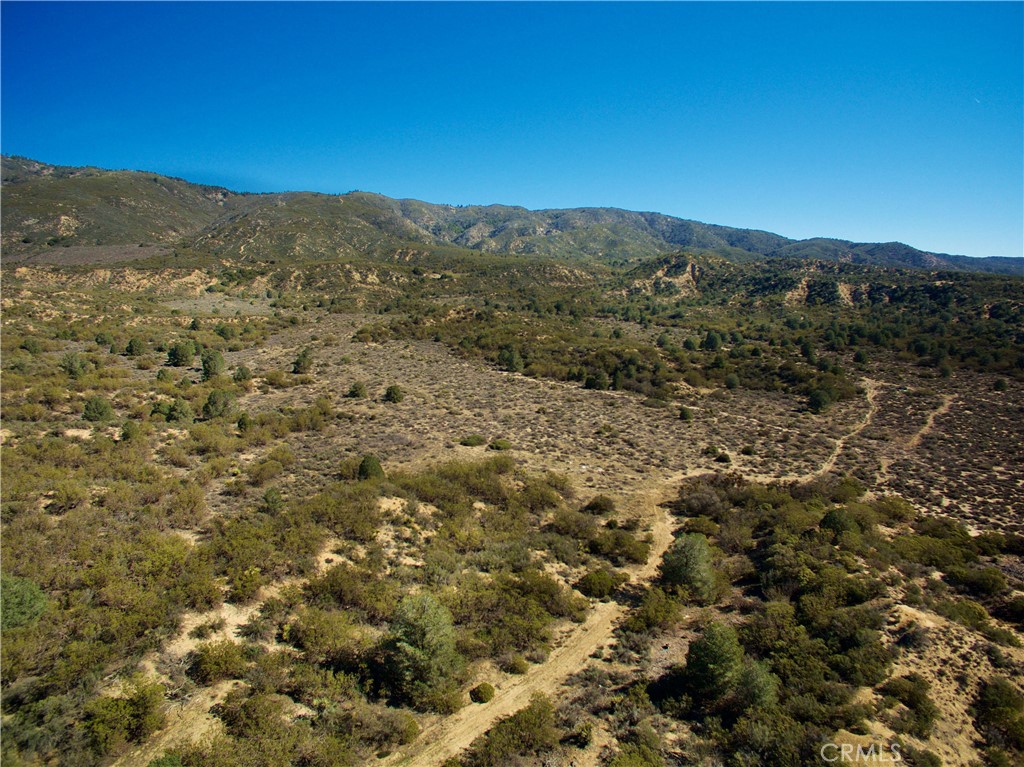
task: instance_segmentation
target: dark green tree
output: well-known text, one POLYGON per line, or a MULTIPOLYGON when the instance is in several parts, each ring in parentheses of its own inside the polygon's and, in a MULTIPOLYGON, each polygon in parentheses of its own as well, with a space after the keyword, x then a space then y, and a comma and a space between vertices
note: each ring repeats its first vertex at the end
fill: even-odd
POLYGON ((225 369, 225 363, 222 355, 217 349, 208 348, 203 351, 201 355, 202 373, 202 379, 206 381, 223 374, 225 369))
POLYGON ((387 647, 394 692, 397 698, 408 702, 419 708, 434 709, 451 708, 450 699, 457 690, 457 678, 464 666, 464 660, 456 648, 456 636, 450 612, 431 595, 423 593, 405 597, 398 605, 392 626, 392 634, 387 647))
POLYGON ((190 367, 196 354, 195 344, 190 338, 173 344, 168 351, 167 364, 173 367, 190 367))
POLYGON ((700 602, 709 603, 713 601, 716 593, 716 582, 711 549, 706 536, 700 532, 681 535, 664 555, 661 571, 662 578, 667 584, 684 589, 700 602))
POLYGON ((692 692, 695 700, 716 700, 730 691, 742 667, 743 652, 734 629, 726 624, 714 622, 706 626, 701 637, 693 642, 689 648, 684 674, 688 686, 692 692))
POLYGON ((220 417, 228 414, 233 406, 234 398, 230 391, 215 389, 208 396, 202 410, 204 419, 211 419, 220 417))
POLYGON ((498 365, 504 370, 512 372, 521 372, 525 366, 524 362, 518 350, 514 347, 510 345, 506 345, 499 350, 498 359, 498 365))

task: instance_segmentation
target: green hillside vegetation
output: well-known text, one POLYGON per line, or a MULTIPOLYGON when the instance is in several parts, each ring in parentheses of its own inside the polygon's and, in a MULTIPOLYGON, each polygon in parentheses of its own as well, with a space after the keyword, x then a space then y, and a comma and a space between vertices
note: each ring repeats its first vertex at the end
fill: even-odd
POLYGON ((1000 767, 1024 759, 1021 629, 1020 394, 1024 379, 1024 276, 960 271, 961 261, 899 245, 789 240, 776 235, 606 208, 538 211, 506 206, 442 206, 366 193, 244 195, 147 173, 52 166, 4 157, 2 393, 1 584, 3 764, 149 767, 361 765, 399 750, 398 762, 436 743, 437 722, 469 705, 479 726, 448 766, 596 763, 609 767, 703 764, 818 765, 821 742, 893 732, 912 766, 952 760, 949 732, 975 729, 970 758, 1000 767), (199 722, 206 739, 178 738, 179 721, 199 722))
POLYGON ((1020 259, 973 260, 923 252, 900 243, 857 243, 819 238, 797 241, 767 232, 701 223, 656 213, 642 213, 610 208, 586 208, 532 211, 514 206, 449 206, 360 192, 337 195, 298 193, 244 195, 145 172, 60 168, 22 158, 4 157, 5 201, 3 215, 4 243, 7 255, 21 258, 53 247, 77 245, 98 246, 174 243, 200 252, 240 258, 319 259, 449 245, 484 252, 531 255, 562 260, 593 260, 623 264, 685 249, 715 252, 737 262, 788 257, 928 269, 995 271, 1024 275, 1020 259))

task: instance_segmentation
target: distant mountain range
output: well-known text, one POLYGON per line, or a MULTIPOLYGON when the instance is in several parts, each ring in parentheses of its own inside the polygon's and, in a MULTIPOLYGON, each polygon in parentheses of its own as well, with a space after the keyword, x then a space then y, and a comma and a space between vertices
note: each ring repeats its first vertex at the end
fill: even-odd
POLYGON ((451 248, 542 257, 624 263, 686 250, 712 252, 736 263, 779 258, 833 261, 901 268, 988 272, 1024 276, 1024 258, 980 258, 925 252, 901 243, 861 243, 822 238, 795 240, 768 232, 708 224, 660 214, 609 208, 582 208, 533 211, 515 206, 449 206, 362 192, 334 195, 304 192, 263 194, 245 194, 146 172, 55 166, 20 157, 2 157, 2 240, 4 260, 10 263, 51 259, 55 248, 74 246, 80 257, 91 248, 159 245, 243 260, 329 259, 354 255, 388 255, 420 248, 451 248))

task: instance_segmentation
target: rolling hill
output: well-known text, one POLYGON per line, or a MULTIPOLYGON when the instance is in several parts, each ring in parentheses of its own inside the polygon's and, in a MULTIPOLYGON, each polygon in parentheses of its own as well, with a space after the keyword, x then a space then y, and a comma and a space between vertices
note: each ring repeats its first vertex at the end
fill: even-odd
POLYGON ((261 194, 243 194, 151 173, 53 166, 21 157, 3 157, 3 197, 2 214, 4 259, 9 262, 40 260, 57 247, 75 247, 78 261, 88 257, 81 249, 152 245, 176 246, 215 256, 248 259, 327 259, 357 255, 385 256, 404 249, 452 247, 485 252, 620 264, 688 249, 710 252, 736 262, 789 258, 933 270, 973 271, 1024 275, 1024 258, 973 258, 925 252, 901 243, 861 243, 821 238, 795 240, 768 232, 708 224, 655 213, 606 208, 534 210, 513 206, 449 206, 362 192, 334 195, 304 192, 261 194))

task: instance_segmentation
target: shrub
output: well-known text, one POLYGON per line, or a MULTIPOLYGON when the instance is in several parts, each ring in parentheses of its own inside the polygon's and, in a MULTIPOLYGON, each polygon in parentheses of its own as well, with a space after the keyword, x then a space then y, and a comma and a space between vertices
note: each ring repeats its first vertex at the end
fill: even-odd
POLYGON ((249 483, 254 486, 258 487, 273 479, 283 473, 284 467, 279 461, 275 460, 267 459, 252 465, 248 468, 249 483))
POLYGON ((1017 750, 1024 749, 1024 696, 1010 681, 1003 677, 993 677, 983 684, 975 704, 975 718, 977 726, 991 745, 1002 746, 1017 750))
POLYGON ((178 398, 170 405, 166 415, 167 422, 174 422, 188 424, 194 420, 194 414, 191 405, 185 400, 178 398))
POLYGON ((62 357, 59 365, 60 369, 72 379, 76 380, 83 377, 89 371, 89 363, 83 356, 77 353, 69 352, 62 357))
POLYGON ((891 679, 879 688, 879 692, 895 699, 906 706, 908 710, 907 714, 896 721, 893 726, 896 731, 907 733, 921 739, 927 739, 930 735, 935 722, 939 714, 939 710, 929 696, 930 684, 918 674, 911 674, 907 676, 891 679))
POLYGON ((346 396, 350 398, 355 398, 359 399, 368 397, 368 392, 365 383, 361 382, 354 382, 351 386, 346 396))
POLYGON ((97 395, 86 400, 83 412, 83 418, 88 421, 93 422, 99 422, 108 420, 112 418, 114 414, 113 409, 109 401, 97 395))
POLYGON ((626 574, 604 567, 598 570, 592 570, 582 577, 576 586, 585 596, 601 599, 607 599, 623 584, 629 579, 626 574))
POLYGON ((196 349, 193 340, 185 340, 173 344, 168 351, 167 364, 173 367, 190 367, 196 353, 196 349))
POLYGON ((613 513, 617 509, 614 500, 604 495, 598 495, 591 499, 581 510, 590 514, 599 515, 605 515, 613 513))
POLYGON ((86 728, 95 751, 101 755, 111 753, 129 742, 139 743, 164 724, 164 718, 159 708, 164 696, 164 687, 157 683, 148 683, 139 676, 127 685, 125 697, 99 696, 86 706, 86 728))
POLYGON ((366 454, 360 461, 357 473, 357 479, 362 480, 368 480, 385 479, 386 475, 382 467, 378 458, 372 454, 366 454))
POLYGON ((629 562, 639 564, 646 561, 649 550, 649 545, 638 540, 626 530, 618 529, 605 529, 598 534, 590 544, 590 548, 592 552, 607 559, 613 563, 619 565, 629 562))
POLYGON ((497 451, 510 450, 513 446, 509 440, 503 438, 499 438, 494 440, 488 445, 488 449, 497 451))
POLYGON ((138 424, 134 421, 128 421, 123 425, 120 437, 123 442, 128 443, 139 439, 142 435, 142 431, 138 424))
POLYGON ((523 655, 518 653, 503 656, 499 661, 499 668, 507 673, 517 675, 523 675, 527 673, 529 669, 529 663, 523 655))
POLYGON ((0 629, 5 630, 28 624, 36 620, 46 610, 46 597, 37 584, 26 578, 3 575, 0 578, 0 629))
POLYGON ((832 404, 832 398, 828 392, 822 389, 815 389, 810 392, 808 399, 808 408, 815 413, 821 413, 827 410, 832 404))
POLYGON ((706 626, 701 637, 690 644, 685 669, 685 678, 696 699, 704 698, 714 700, 729 692, 742 667, 743 651, 735 631, 732 627, 721 623, 714 622, 706 626))
POLYGON ((473 434, 460 439, 460 444, 464 446, 473 447, 479 446, 484 444, 487 442, 486 438, 478 434, 473 434))
POLYGON ((477 739, 471 747, 466 758, 466 767, 504 767, 518 762, 517 757, 544 753, 558 746, 559 732, 555 725, 555 708, 544 695, 535 694, 531 702, 527 707, 495 724, 485 735, 477 739))
POLYGON ((125 355, 129 357, 137 357, 143 355, 146 349, 145 344, 142 340, 136 337, 132 337, 128 342, 125 348, 125 355))
POLYGON ((470 697, 473 702, 480 703, 486 703, 492 700, 495 694, 495 688, 489 683, 485 682, 476 686, 470 690, 470 697))
POLYGON ((716 593, 716 580, 713 566, 711 548, 705 535, 698 533, 683 534, 676 540, 664 556, 661 568, 661 578, 669 585, 681 588, 690 594, 697 600, 706 604, 714 600, 716 593))
POLYGON ((946 580, 953 586, 974 596, 989 597, 1005 592, 1008 587, 1007 579, 999 569, 994 567, 971 568, 959 567, 952 567, 946 573, 946 580))
POLYGON ((681 421, 688 422, 693 420, 693 411, 688 407, 684 406, 680 408, 679 418, 681 421))
POLYGON ((390 683, 395 696, 420 708, 442 710, 450 706, 449 697, 454 688, 454 681, 463 668, 464 660, 457 651, 451 613, 430 594, 419 594, 405 597, 397 608, 392 625, 392 634, 385 646, 385 653, 389 661, 390 683))
POLYGON ((250 381, 252 378, 252 372, 246 365, 239 365, 234 371, 232 377, 236 383, 242 383, 250 381))
POLYGON ((311 349, 307 347, 302 350, 294 361, 292 367, 293 374, 304 374, 309 372, 312 368, 313 358, 311 349))
POLYGON ((386 388, 383 398, 383 401, 389 403, 399 403, 403 400, 405 395, 400 386, 396 385, 392 385, 386 388))
POLYGON ((206 381, 223 374, 225 369, 225 363, 223 357, 220 352, 215 349, 209 348, 204 350, 200 356, 202 368, 202 379, 206 381))
POLYGON ((234 396, 230 391, 217 389, 210 392, 202 408, 203 417, 208 420, 225 416, 230 412, 234 402, 234 396))
POLYGON ((195 650, 190 653, 190 663, 189 672, 194 679, 204 685, 212 684, 223 679, 240 678, 244 671, 246 662, 242 646, 229 640, 200 644, 195 650))
POLYGON ((657 587, 650 587, 644 594, 641 604, 631 612, 625 623, 625 628, 629 631, 636 633, 641 633, 655 629, 669 628, 677 619, 679 614, 679 604, 661 589, 657 587))

